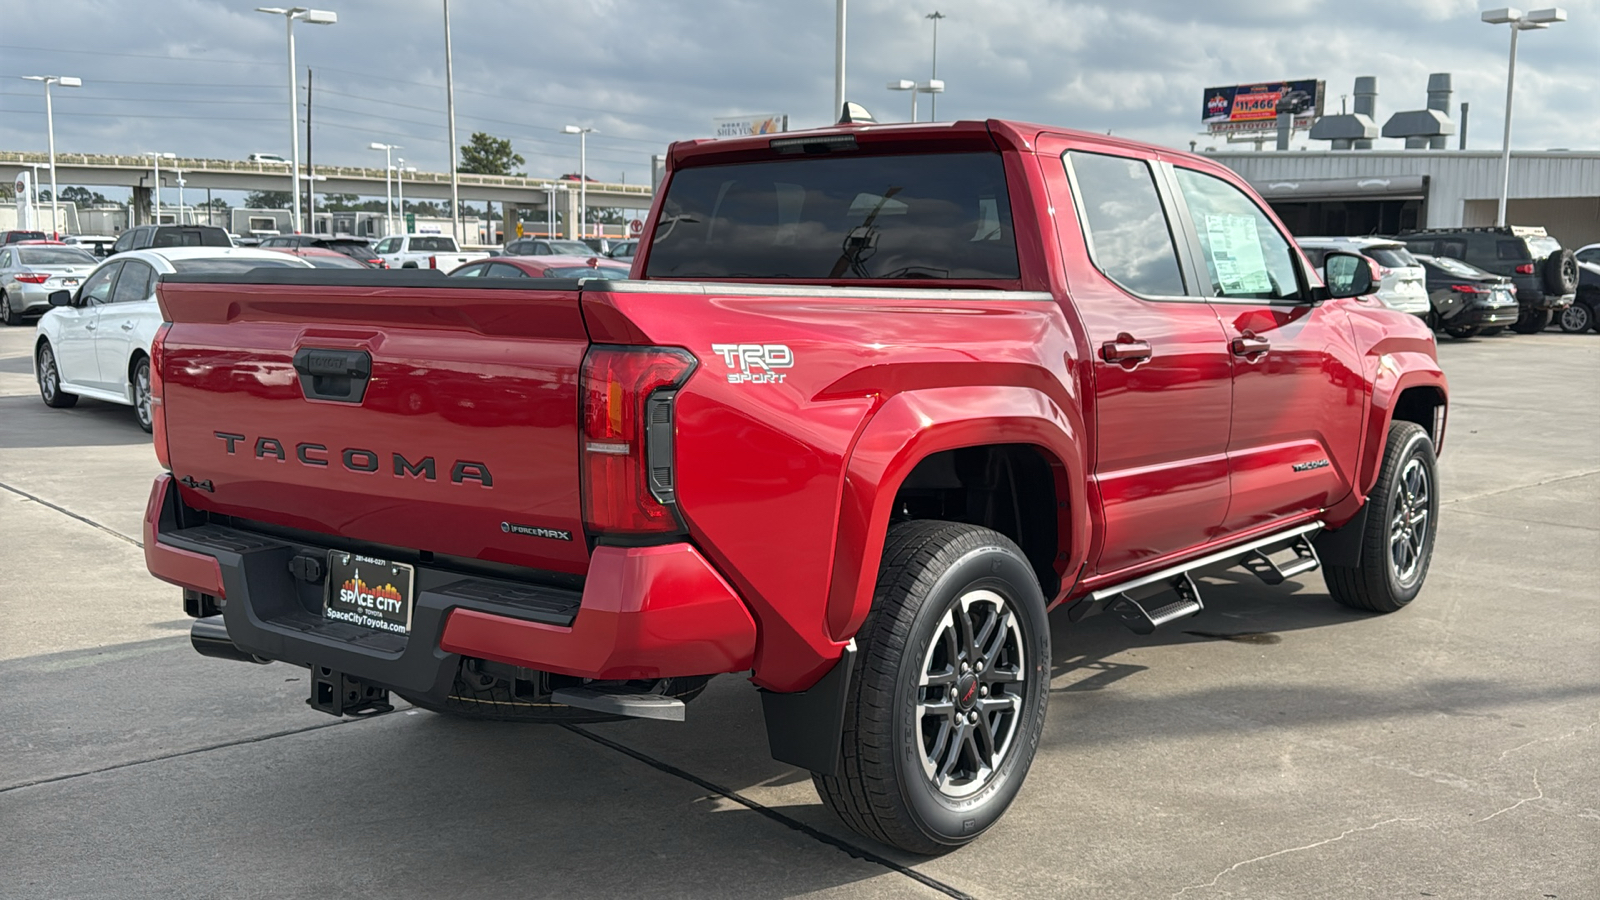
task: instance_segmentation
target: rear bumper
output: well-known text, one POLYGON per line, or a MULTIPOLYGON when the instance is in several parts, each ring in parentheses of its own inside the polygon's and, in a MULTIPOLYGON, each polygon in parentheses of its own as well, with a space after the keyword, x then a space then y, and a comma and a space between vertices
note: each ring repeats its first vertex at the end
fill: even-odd
POLYGON ((326 619, 320 614, 324 586, 293 575, 289 564, 297 557, 317 558, 331 548, 201 521, 181 504, 170 474, 156 478, 143 526, 148 570, 161 579, 218 598, 229 638, 243 651, 267 659, 325 667, 405 694, 442 699, 449 695, 461 657, 485 659, 530 669, 601 680, 644 679, 741 671, 753 667, 756 627, 741 599, 693 546, 682 543, 639 548, 597 547, 582 591, 466 574, 417 562, 410 635, 393 635, 326 619))
POLYGON ((1454 326, 1480 326, 1509 325, 1515 323, 1520 316, 1520 308, 1515 305, 1494 307, 1483 306, 1466 308, 1453 317, 1447 320, 1447 324, 1454 326))

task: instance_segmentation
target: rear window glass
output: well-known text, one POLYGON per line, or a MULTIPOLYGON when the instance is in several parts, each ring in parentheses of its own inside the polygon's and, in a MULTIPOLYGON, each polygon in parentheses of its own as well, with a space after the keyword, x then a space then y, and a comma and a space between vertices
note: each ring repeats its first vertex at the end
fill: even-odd
POLYGON ((256 268, 304 268, 303 264, 295 258, 287 257, 281 260, 254 258, 194 258, 169 261, 177 273, 188 274, 211 273, 220 274, 235 274, 247 272, 256 268))
POLYGON ((367 268, 364 264, 348 257, 342 256, 306 256, 301 258, 310 263, 313 268, 347 269, 363 269, 367 268))
POLYGON ((411 239, 409 250, 413 252, 431 252, 435 253, 442 252, 452 253, 457 252, 457 248, 452 238, 440 237, 415 237, 411 239))
POLYGON ((1405 249, 1398 247, 1372 247, 1361 251, 1366 255, 1383 266, 1391 268, 1400 268, 1415 267, 1419 265, 1416 259, 1405 249))
POLYGON ((1015 279, 1020 276, 1001 157, 995 152, 904 156, 836 156, 689 168, 674 174, 655 229, 647 274, 651 277, 730 277, 788 279, 1015 279))
POLYGON ((85 251, 73 248, 55 247, 23 247, 18 249, 20 263, 27 265, 72 265, 93 264, 99 261, 85 251))
POLYGON ((574 240, 553 240, 547 242, 551 255, 565 255, 586 256, 593 255, 595 251, 582 242, 574 240))
POLYGON ((218 229, 157 229, 150 246, 160 248, 186 246, 231 246, 231 241, 227 238, 226 233, 218 229))
POLYGON ((7 233, 10 241, 35 240, 42 240, 47 237, 42 231, 12 231, 7 233))
POLYGON ((553 278, 595 278, 613 280, 626 279, 629 273, 628 269, 611 266, 594 267, 584 266, 554 267, 545 270, 544 277, 553 278))
POLYGON ((1534 259, 1544 259, 1562 249, 1558 240, 1550 237, 1532 237, 1525 240, 1534 259))
POLYGON ((1519 239, 1501 240, 1496 242, 1497 252, 1497 258, 1503 260, 1512 260, 1521 261, 1530 259, 1527 248, 1523 241, 1519 239))
POLYGON ((1479 277, 1490 276, 1490 273, 1459 260, 1448 257, 1436 257, 1432 259, 1432 264, 1439 270, 1448 274, 1470 277, 1479 277))

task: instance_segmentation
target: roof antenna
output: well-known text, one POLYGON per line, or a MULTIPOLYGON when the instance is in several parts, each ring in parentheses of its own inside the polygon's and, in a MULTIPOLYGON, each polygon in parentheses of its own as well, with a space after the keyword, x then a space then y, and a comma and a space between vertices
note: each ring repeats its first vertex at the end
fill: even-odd
POLYGON ((879 123, 864 106, 854 102, 847 101, 844 105, 837 125, 862 124, 874 125, 879 123))

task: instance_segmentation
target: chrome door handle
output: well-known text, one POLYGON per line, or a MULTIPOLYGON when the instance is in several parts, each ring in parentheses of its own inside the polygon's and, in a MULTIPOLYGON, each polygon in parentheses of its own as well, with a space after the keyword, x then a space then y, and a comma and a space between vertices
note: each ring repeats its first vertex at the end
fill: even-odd
POLYGON ((133 323, 129 322, 125 322, 120 325, 121 330, 127 331, 131 331, 134 327, 133 323))
POLYGON ((1126 333, 1118 334, 1116 341, 1105 342, 1101 349, 1101 356, 1106 362, 1120 364, 1135 364, 1151 359, 1152 350, 1148 342, 1136 339, 1126 333))
POLYGON ((86 330, 93 331, 97 329, 97 325, 94 323, 88 323, 84 326, 86 330))
POLYGON ((1234 355, 1248 357, 1266 353, 1270 348, 1270 342, 1265 338, 1259 336, 1247 330, 1238 337, 1234 338, 1231 343, 1231 350, 1234 355))

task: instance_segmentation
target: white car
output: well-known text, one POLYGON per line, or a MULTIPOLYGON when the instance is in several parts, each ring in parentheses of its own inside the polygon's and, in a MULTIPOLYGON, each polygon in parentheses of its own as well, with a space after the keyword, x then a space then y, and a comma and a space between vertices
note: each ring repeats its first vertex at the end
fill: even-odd
POLYGON ((312 268, 305 260, 279 252, 229 247, 175 247, 128 251, 114 256, 86 276, 75 292, 57 291, 50 296, 50 309, 39 319, 33 357, 42 400, 52 408, 70 408, 83 396, 134 407, 141 428, 151 431, 149 357, 151 343, 163 320, 155 295, 159 275, 176 273, 239 272, 259 267, 312 268))
POLYGON ((1357 253, 1365 256, 1377 265, 1378 298, 1385 306, 1398 311, 1429 319, 1432 307, 1426 287, 1426 270, 1411 255, 1404 243, 1391 238, 1361 237, 1300 237, 1295 240, 1314 265, 1319 268, 1326 253, 1334 250, 1357 253))
POLYGON ((264 153, 252 153, 247 158, 248 162, 263 164, 280 165, 288 166, 291 162, 278 154, 264 153))

